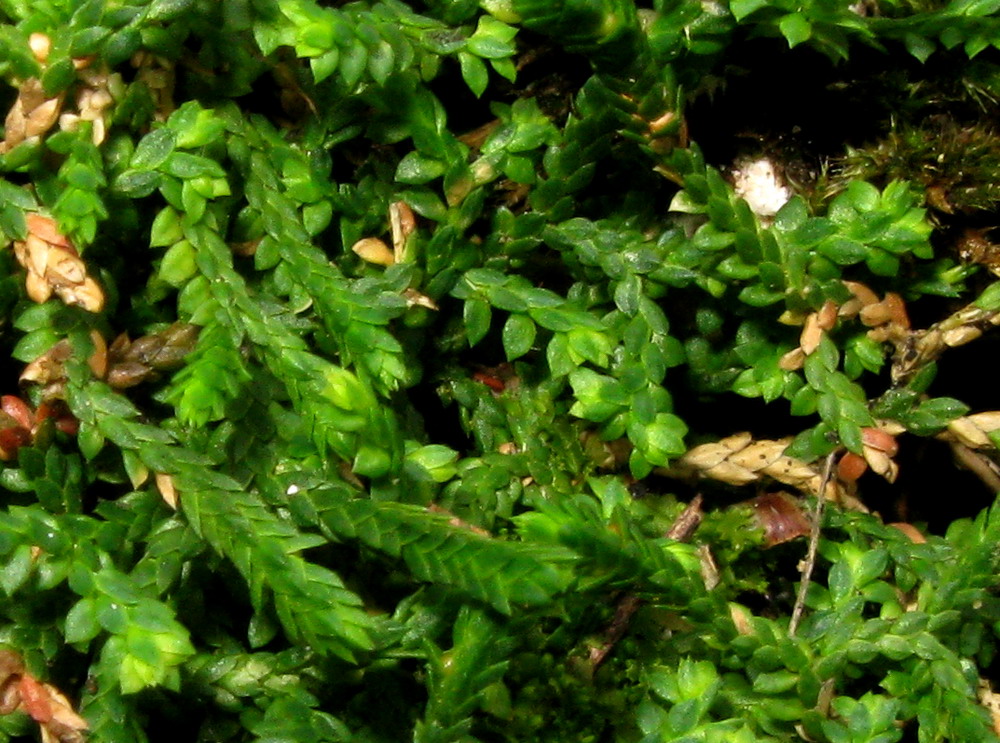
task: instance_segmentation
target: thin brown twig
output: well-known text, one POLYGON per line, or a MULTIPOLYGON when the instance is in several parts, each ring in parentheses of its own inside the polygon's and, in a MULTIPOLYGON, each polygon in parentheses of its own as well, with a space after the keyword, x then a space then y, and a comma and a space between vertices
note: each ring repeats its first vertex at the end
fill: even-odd
POLYGON ((965 467, 978 477, 993 493, 1000 492, 1000 469, 994 462, 984 455, 958 441, 948 441, 955 458, 960 465, 965 467))
POLYGON ((826 488, 831 478, 833 466, 837 452, 831 452, 826 459, 814 513, 809 545, 806 558, 801 571, 802 577, 789 625, 789 636, 794 637, 801 619, 804 608, 806 597, 817 555, 823 514, 826 499, 825 494, 826 488))
MULTIPOLYGON (((591 648, 589 653, 590 671, 592 675, 604 661, 627 631, 631 619, 641 606, 644 601, 633 594, 625 594, 618 601, 613 619, 603 633, 603 641, 599 647, 591 648)), ((704 514, 701 508, 703 497, 698 493, 677 518, 666 533, 667 537, 676 541, 687 541, 701 522, 704 514)))

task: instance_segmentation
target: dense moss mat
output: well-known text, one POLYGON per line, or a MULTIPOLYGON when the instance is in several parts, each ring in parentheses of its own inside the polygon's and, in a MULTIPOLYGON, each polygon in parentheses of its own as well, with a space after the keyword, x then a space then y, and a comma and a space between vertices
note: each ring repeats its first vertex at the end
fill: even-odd
POLYGON ((1000 18, 995 3, 816 0, 516 0, 318 3, 313 0, 0 0, 0 108, 7 112, 0 149, 0 359, 0 740, 121 741, 490 741, 824 741, 996 741, 992 684, 998 624, 997 399, 994 325, 1000 324, 1000 254, 992 242, 997 216, 1000 18))

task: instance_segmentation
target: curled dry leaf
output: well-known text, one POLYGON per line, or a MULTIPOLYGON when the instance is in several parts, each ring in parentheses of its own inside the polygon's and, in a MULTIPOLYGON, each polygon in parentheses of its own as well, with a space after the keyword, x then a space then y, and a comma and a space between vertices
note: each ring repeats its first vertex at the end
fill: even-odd
POLYGON ((959 418, 950 422, 943 436, 948 435, 953 437, 970 448, 985 448, 994 446, 988 435, 1000 429, 1000 411, 989 411, 959 418))
POLYGON ((806 353, 801 346, 784 354, 779 361, 778 365, 782 370, 789 371, 795 371, 802 368, 804 364, 806 353))
POLYGON ((176 510, 178 505, 178 495, 171 475, 163 473, 154 473, 156 485, 164 501, 169 505, 171 509, 176 510))
POLYGON ((125 84, 118 73, 109 73, 106 67, 94 68, 88 65, 81 68, 78 74, 81 84, 78 88, 75 101, 78 114, 60 118, 60 129, 75 129, 81 121, 92 122, 92 140, 95 145, 100 145, 106 137, 110 108, 115 100, 112 90, 122 90, 125 84))
POLYGON ((864 446, 870 448, 886 453, 890 456, 894 456, 898 451, 898 443, 894 436, 885 431, 878 428, 866 427, 862 429, 862 441, 864 446))
POLYGON ((47 60, 51 47, 51 40, 46 34, 39 32, 34 32, 29 37, 29 46, 36 60, 40 63, 44 64, 47 60))
POLYGON ((10 109, 5 120, 4 140, 0 144, 0 153, 7 152, 26 140, 40 136, 49 130, 58 120, 63 98, 62 94, 51 99, 45 95, 41 82, 36 78, 29 78, 21 84, 18 95, 10 109))
POLYGON ((408 288, 401 293, 409 306, 421 306, 433 310, 439 310, 439 307, 433 299, 413 288, 408 288))
POLYGON ((849 281, 843 281, 844 285, 851 293, 855 299, 859 302, 862 307, 875 304, 879 301, 876 293, 864 284, 859 282, 849 281))
POLYGON ((833 329, 836 324, 838 316, 838 307, 833 301, 827 300, 819 311, 816 313, 818 326, 823 330, 828 331, 833 329))
POLYGON ((39 726, 43 743, 84 743, 84 733, 89 727, 87 722, 75 712, 65 695, 52 685, 41 682, 27 671, 21 658, 16 652, 0 649, 0 714, 9 714, 21 710, 30 716, 39 726))
POLYGON ((395 264, 395 257, 393 251, 381 240, 377 238, 363 238, 355 243, 351 248, 353 252, 367 262, 387 267, 395 264))
POLYGON ((42 402, 34 412, 20 397, 5 395, 0 398, 0 461, 11 461, 21 447, 31 445, 39 440, 46 441, 53 428, 74 437, 78 431, 79 423, 62 401, 42 402), (42 427, 48 420, 52 421, 50 427, 42 427))
POLYGON ((852 452, 846 452, 840 459, 838 463, 837 475, 840 480, 846 483, 852 483, 859 479, 868 469, 868 465, 863 457, 852 452))
POLYGON ((107 354, 108 361, 106 379, 109 385, 117 389, 132 387, 157 376, 158 372, 174 369, 181 365, 185 356, 193 350, 199 330, 197 326, 186 323, 178 322, 159 332, 143 336, 133 341, 125 333, 121 334, 112 342, 107 354))
POLYGON ((104 300, 103 292, 94 280, 87 275, 86 266, 75 249, 66 237, 60 233, 54 221, 49 217, 38 214, 29 214, 26 218, 28 234, 25 240, 14 241, 13 246, 16 259, 27 270, 26 289, 31 300, 41 303, 47 301, 54 293, 67 304, 79 306, 91 312, 98 312, 103 308, 104 300))
MULTIPOLYGON (((44 353, 26 366, 19 377, 20 383, 34 383, 44 387, 43 396, 44 400, 63 399, 66 376, 64 365, 72 353, 72 348, 66 339, 58 342, 44 353)), ((90 334, 95 350, 88 359, 88 365, 97 378, 101 378, 107 366, 107 348, 103 338, 96 330, 91 330, 90 334)))
POLYGON ((898 464, 887 453, 871 447, 865 446, 863 450, 863 455, 865 460, 873 472, 880 475, 890 483, 895 482, 898 476, 899 470, 898 464))
POLYGON ((913 525, 907 522, 894 522, 887 525, 898 530, 908 537, 912 543, 926 543, 926 537, 913 525))
POLYGON ((33 383, 38 384, 46 388, 44 396, 48 398, 62 397, 66 375, 64 367, 65 362, 70 356, 72 352, 71 346, 67 340, 61 340, 40 356, 28 364, 22 372, 19 379, 20 383, 33 383))
POLYGON ((753 509, 753 519, 764 532, 765 546, 770 547, 787 542, 810 533, 811 529, 810 521, 800 507, 798 500, 788 493, 781 491, 773 493, 766 493, 744 503, 753 509))
POLYGON ((415 216, 409 206, 404 201, 397 201, 389 205, 389 214, 395 262, 400 262, 404 260, 404 254, 407 240, 416 228, 415 216))
POLYGON ((893 435, 887 431, 879 428, 867 427, 862 429, 862 452, 863 462, 867 467, 863 466, 857 460, 862 458, 850 452, 844 455, 838 464, 838 474, 844 482, 853 482, 869 468, 890 482, 894 482, 898 475, 898 464, 892 459, 898 452, 898 443, 893 435))
POLYGON ((804 324, 802 332, 800 336, 800 347, 804 355, 811 355, 818 348, 823 335, 824 331, 820 323, 819 313, 811 313, 807 318, 804 324))

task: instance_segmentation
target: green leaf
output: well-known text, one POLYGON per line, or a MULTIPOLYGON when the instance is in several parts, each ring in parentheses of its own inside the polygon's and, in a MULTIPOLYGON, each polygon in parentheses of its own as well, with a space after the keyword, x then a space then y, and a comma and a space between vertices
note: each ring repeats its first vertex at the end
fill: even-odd
POLYGON ((132 198, 142 198, 151 194, 161 185, 161 173, 143 170, 126 170, 114 180, 112 187, 123 195, 132 198))
POLYGON ((172 286, 180 287, 197 273, 196 253, 191 243, 185 239, 176 243, 164 254, 158 273, 159 278, 172 286))
POLYGON ((166 21, 174 19, 179 17, 193 5, 193 0, 154 0, 148 7, 146 16, 149 20, 166 21))
POLYGON ((66 641, 70 643, 86 642, 97 636, 101 631, 101 627, 97 617, 97 610, 94 600, 87 598, 83 598, 74 605, 66 615, 64 633, 66 641))
POLYGON ((176 143, 174 132, 164 127, 155 130, 141 139, 130 160, 130 166, 137 170, 156 170, 173 153, 176 143))
POLYGON ((812 34, 812 26, 808 20, 800 13, 791 13, 782 17, 779 22, 779 28, 782 34, 786 39, 790 47, 794 47, 808 40, 812 34))
POLYGON ((420 185, 440 177, 445 173, 446 165, 440 161, 427 157, 416 151, 412 151, 403 158, 397 167, 395 178, 398 182, 414 185, 420 185))
POLYGON ((534 342, 537 329, 533 319, 524 315, 511 315, 505 323, 502 334, 502 340, 507 360, 511 361, 522 356, 528 352, 534 342))
POLYGON ((475 346, 485 336, 489 329, 491 321, 491 309, 488 303, 480 299, 470 298, 464 303, 464 322, 469 346, 475 346))
POLYGON ((458 56, 459 60, 462 77, 468 87, 477 98, 481 97, 488 85, 488 70, 486 66, 479 57, 473 55, 465 52, 460 52, 458 56))
POLYGON ((741 21, 752 13, 759 9, 766 7, 768 4, 767 0, 731 0, 730 5, 730 11, 737 22, 741 21))

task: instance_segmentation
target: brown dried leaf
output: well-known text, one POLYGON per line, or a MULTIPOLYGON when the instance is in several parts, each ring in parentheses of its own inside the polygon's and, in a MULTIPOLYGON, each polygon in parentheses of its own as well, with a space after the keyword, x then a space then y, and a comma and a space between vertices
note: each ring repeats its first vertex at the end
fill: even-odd
POLYGON ((51 40, 45 33, 36 32, 29 35, 29 46, 35 58, 39 63, 43 63, 47 60, 51 47, 51 40))
POLYGON ((68 700, 56 687, 39 681, 31 674, 27 672, 20 656, 11 650, 0 650, 0 714, 6 715, 21 710, 28 714, 39 726, 43 743, 84 743, 83 732, 89 728, 87 721, 74 711, 68 700))
POLYGON ((140 384, 148 379, 152 373, 151 369, 147 366, 138 362, 123 361, 112 364, 109 368, 107 374, 107 381, 110 386, 116 389, 126 389, 140 384))
POLYGON ((39 276, 44 276, 49 261, 50 243, 37 235, 29 233, 26 240, 14 242, 15 255, 23 267, 39 276))
POLYGON ((887 453, 869 446, 863 446, 863 457, 873 472, 877 473, 891 483, 895 481, 898 475, 898 465, 887 453))
POLYGON ((103 336, 96 330, 92 330, 90 334, 91 339, 94 346, 94 351, 88 359, 88 366, 96 378, 103 379, 107 372, 108 360, 108 350, 106 342, 103 336))
POLYGON ((786 371, 795 371, 803 367, 806 353, 800 346, 783 355, 779 361, 778 367, 786 371))
POLYGON ((79 286, 63 287, 56 287, 55 292, 66 304, 80 307, 85 310, 95 313, 99 312, 103 309, 104 301, 104 296, 103 292, 95 281, 88 277, 79 286))
POLYGON ((811 355, 818 348, 824 332, 820 324, 819 313, 812 313, 807 317, 800 336, 800 347, 806 356, 811 355))
POLYGON ((866 427, 862 429, 862 437, 863 445, 886 453, 891 457, 898 453, 898 443, 894 436, 885 431, 878 428, 866 427))
POLYGON ((838 315, 838 307, 833 301, 827 300, 817 314, 817 323, 822 330, 829 330, 833 329, 836 323, 838 315))
POLYGON ((19 379, 20 383, 31 382, 44 385, 61 382, 65 380, 64 362, 68 359, 72 351, 71 346, 66 339, 60 341, 43 354, 26 366, 19 379))
POLYGON ((811 527, 809 520, 799 506, 797 499, 784 491, 764 494, 746 502, 753 510, 754 519, 764 532, 766 546, 768 547, 787 542, 810 533, 811 527))
MULTIPOLYGON (((665 470, 667 474, 689 475, 692 471, 706 477, 735 485, 742 485, 767 477, 812 494, 818 494, 822 483, 821 475, 807 463, 785 456, 784 452, 791 440, 752 440, 749 433, 741 433, 713 444, 707 444, 695 447, 679 458, 672 468, 665 470)), ((829 499, 843 501, 846 494, 834 483, 830 483, 825 492, 829 499)), ((852 502, 846 505, 858 507, 858 503, 852 502)))
POLYGON ((0 152, 6 152, 23 142, 26 136, 26 118, 24 110, 24 103, 20 97, 14 102, 5 119, 5 139, 0 145, 0 152))
POLYGON ((416 221, 413 213, 409 206, 403 201, 397 201, 389 205, 389 213, 394 257, 396 262, 402 261, 407 240, 416 227, 416 221))
POLYGON ((408 288, 401 293, 409 306, 421 306, 433 310, 439 310, 439 307, 433 299, 413 288, 408 288))
POLYGON ((394 264, 395 258, 392 250, 381 240, 377 238, 362 238, 352 246, 351 250, 367 262, 387 267, 394 264))
POLYGON ((978 697, 980 704, 990 713, 995 733, 1000 736, 1000 695, 994 692, 989 681, 981 678, 979 682, 978 697))
POLYGON ((847 281, 843 281, 845 286, 863 306, 867 306, 875 304, 879 302, 877 294, 865 285, 859 282, 847 281))
POLYGON ((926 543, 926 537, 912 524, 905 522, 895 522, 887 524, 887 525, 898 530, 908 537, 912 543, 926 543))
POLYGON ((154 476, 157 487, 163 499, 173 510, 177 510, 178 499, 178 495, 171 475, 163 473, 155 473, 154 476))
POLYGON ((705 544, 700 544, 697 549, 699 560, 700 571, 706 590, 710 591, 717 587, 720 581, 720 574, 718 566, 714 559, 709 546, 705 544))
POLYGON ((950 347, 957 347, 965 344, 977 339, 982 336, 983 330, 971 325, 966 325, 946 330, 942 332, 941 338, 944 344, 950 347))
POLYGON ((892 292, 888 292, 885 296, 883 303, 887 308, 889 312, 889 319, 891 323, 901 329, 909 330, 910 323, 906 309, 905 302, 899 294, 892 292))
POLYGON ((748 609, 738 604, 730 603, 729 606, 731 618, 738 634, 747 636, 756 634, 751 622, 752 616, 748 609))
POLYGON ((27 114, 24 133, 28 138, 42 135, 54 125, 58 119, 62 103, 62 96, 45 101, 27 114))
POLYGON ((846 483, 852 483, 858 480, 868 469, 868 465, 864 458, 852 452, 846 452, 840 459, 838 463, 837 475, 840 480, 846 483))

